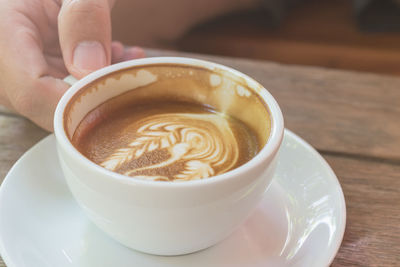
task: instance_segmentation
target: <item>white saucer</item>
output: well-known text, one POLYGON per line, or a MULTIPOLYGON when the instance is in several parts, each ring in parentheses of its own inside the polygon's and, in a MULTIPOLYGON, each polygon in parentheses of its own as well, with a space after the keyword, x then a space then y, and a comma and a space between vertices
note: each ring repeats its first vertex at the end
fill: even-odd
POLYGON ((55 137, 51 135, 40 142, 21 157, 8 174, 0 189, 0 252, 8 267, 45 267, 84 266, 106 267, 157 266, 227 266, 232 267, 277 266, 326 266, 330 264, 338 250, 344 233, 346 216, 344 197, 339 183, 334 173, 325 161, 311 146, 291 132, 286 130, 282 146, 276 175, 272 184, 262 201, 246 223, 228 238, 215 246, 199 252, 183 256, 171 257, 154 256, 130 250, 109 238, 88 221, 72 197, 63 178, 59 165, 55 147, 55 137))

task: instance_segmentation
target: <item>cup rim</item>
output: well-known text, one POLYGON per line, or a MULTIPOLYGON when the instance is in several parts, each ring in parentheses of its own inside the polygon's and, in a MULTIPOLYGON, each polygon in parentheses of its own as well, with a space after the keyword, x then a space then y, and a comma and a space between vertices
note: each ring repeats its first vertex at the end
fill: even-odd
POLYGON ((185 187, 198 186, 219 183, 232 178, 241 176, 248 171, 260 165, 264 164, 267 159, 271 160, 278 151, 283 138, 284 126, 283 116, 280 107, 274 98, 266 88, 250 77, 232 68, 217 63, 193 58, 183 57, 150 57, 148 58, 136 59, 119 63, 105 67, 89 74, 71 86, 60 99, 56 108, 54 116, 54 132, 57 142, 70 154, 86 164, 86 166, 94 171, 103 173, 105 177, 128 184, 137 185, 163 187, 185 187), (247 162, 240 166, 221 174, 204 179, 176 182, 144 180, 126 176, 109 170, 93 162, 86 157, 74 147, 66 132, 64 121, 64 112, 69 102, 80 90, 98 79, 114 72, 138 66, 144 66, 157 65, 159 64, 177 64, 203 68, 210 70, 219 69, 240 77, 246 81, 249 87, 251 87, 268 107, 271 119, 271 130, 269 138, 263 148, 252 158, 247 162), (253 88, 259 88, 258 90, 253 88))

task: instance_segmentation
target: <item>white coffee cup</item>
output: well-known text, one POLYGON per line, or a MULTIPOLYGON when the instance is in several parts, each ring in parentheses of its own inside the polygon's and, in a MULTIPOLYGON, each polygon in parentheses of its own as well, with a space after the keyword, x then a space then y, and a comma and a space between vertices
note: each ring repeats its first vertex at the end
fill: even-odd
POLYGON ((177 255, 190 253, 210 247, 225 238, 241 225, 262 197, 271 182, 276 164, 277 154, 282 141, 284 127, 283 118, 278 104, 266 89, 249 77, 233 69, 215 63, 189 58, 167 57, 147 58, 124 62, 101 69, 74 83, 61 99, 55 113, 54 124, 58 153, 63 172, 71 192, 90 220, 111 237, 130 248, 143 252, 160 255, 177 255), (152 78, 147 75, 137 76, 132 80, 110 78, 110 74, 123 71, 133 67, 154 65, 155 64, 177 64, 210 70, 221 70, 228 76, 237 77, 246 82, 248 86, 265 104, 271 118, 271 132, 267 143, 256 156, 242 166, 217 176, 206 179, 181 182, 177 183, 171 182, 150 181, 137 179, 112 172, 94 163, 81 154, 72 144, 69 137, 86 114, 98 105, 115 96, 147 83, 152 78), (88 91, 74 107, 74 111, 68 110, 69 117, 65 116, 70 103, 81 92, 100 80, 109 87, 88 91))

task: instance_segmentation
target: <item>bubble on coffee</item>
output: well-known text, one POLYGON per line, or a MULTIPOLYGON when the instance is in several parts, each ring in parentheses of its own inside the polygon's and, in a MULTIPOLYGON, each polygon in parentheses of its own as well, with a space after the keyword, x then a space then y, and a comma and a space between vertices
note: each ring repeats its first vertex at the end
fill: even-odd
POLYGON ((239 148, 232 130, 223 115, 217 114, 199 114, 169 113, 154 115, 134 123, 138 127, 134 139, 125 147, 119 148, 106 158, 100 165, 112 171, 116 171, 125 175, 148 180, 179 181, 193 180, 206 178, 223 173, 233 168, 238 161, 239 148), (154 158, 164 150, 169 155, 153 164, 143 166, 140 157, 154 158), (128 164, 132 162, 128 168, 124 168, 123 164, 128 164))

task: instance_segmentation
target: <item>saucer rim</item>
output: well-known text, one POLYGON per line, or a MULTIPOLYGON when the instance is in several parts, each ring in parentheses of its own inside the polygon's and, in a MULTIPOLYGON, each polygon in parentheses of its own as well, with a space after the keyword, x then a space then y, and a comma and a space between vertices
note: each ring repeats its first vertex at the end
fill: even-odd
POLYGON ((342 244, 346 227, 347 220, 347 216, 346 203, 342 187, 337 176, 329 164, 321 154, 312 146, 309 143, 289 129, 285 128, 284 131, 284 137, 287 133, 289 135, 308 150, 310 152, 319 159, 319 161, 323 164, 325 169, 329 170, 330 175, 333 179, 336 185, 336 187, 339 191, 340 199, 341 214, 340 218, 342 218, 341 222, 338 226, 337 239, 336 245, 329 256, 329 260, 327 262, 326 266, 330 266, 335 258, 342 244))
MULTIPOLYGON (((336 236, 337 236, 335 244, 332 245, 332 248, 326 257, 326 266, 330 266, 338 252, 343 241, 347 219, 346 203, 342 188, 336 175, 328 163, 318 151, 302 138, 290 130, 284 128, 284 137, 289 136, 311 153, 315 157, 318 159, 323 166, 322 167, 328 171, 330 175, 329 179, 333 179, 339 194, 337 195, 340 199, 340 209, 341 209, 339 221, 336 236)), ((42 139, 24 153, 14 164, 8 172, 3 181, 0 187, 0 209, 1 209, 5 192, 5 188, 7 188, 11 176, 14 171, 27 156, 42 147, 42 143, 48 142, 48 139, 55 138, 54 134, 50 134, 42 139)), ((0 228, 0 254, 7 267, 18 267, 16 263, 10 257, 4 244, 2 232, 0 228)))

